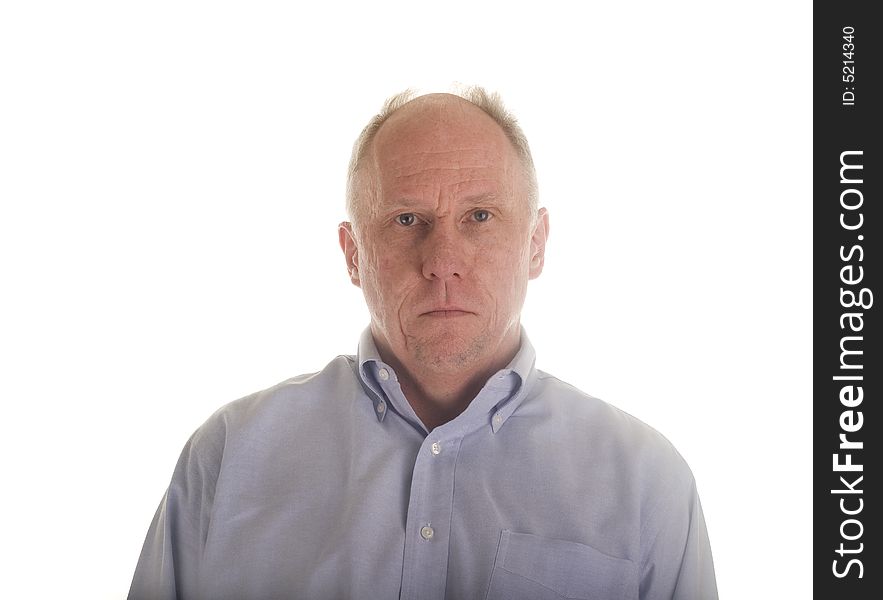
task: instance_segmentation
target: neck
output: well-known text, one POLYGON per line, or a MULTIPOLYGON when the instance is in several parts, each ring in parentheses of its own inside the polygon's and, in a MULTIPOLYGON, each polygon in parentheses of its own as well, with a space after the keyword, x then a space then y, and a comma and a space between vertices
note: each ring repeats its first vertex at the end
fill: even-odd
POLYGON ((483 373, 467 379, 460 376, 450 378, 426 376, 417 378, 407 375, 399 379, 404 395, 428 431, 446 423, 455 418, 465 410, 481 389, 491 373, 483 373))
POLYGON ((400 360, 387 349, 377 346, 382 358, 395 369, 403 393, 418 417, 429 431, 452 420, 464 411, 493 374, 506 366, 516 354, 520 346, 520 329, 516 329, 512 338, 504 341, 492 356, 473 365, 452 370, 441 370, 429 368, 425 365, 400 360))

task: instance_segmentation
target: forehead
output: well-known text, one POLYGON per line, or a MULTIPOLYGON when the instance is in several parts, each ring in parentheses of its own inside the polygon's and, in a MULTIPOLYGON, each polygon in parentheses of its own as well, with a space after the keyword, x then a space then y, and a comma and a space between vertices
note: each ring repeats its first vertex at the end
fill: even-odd
POLYGON ((419 98, 407 104, 390 116, 377 133, 373 145, 374 162, 384 187, 395 183, 408 184, 442 183, 446 181, 494 179, 499 183, 508 182, 518 160, 513 147, 500 126, 489 116, 476 106, 460 98, 446 95, 434 95, 419 98))

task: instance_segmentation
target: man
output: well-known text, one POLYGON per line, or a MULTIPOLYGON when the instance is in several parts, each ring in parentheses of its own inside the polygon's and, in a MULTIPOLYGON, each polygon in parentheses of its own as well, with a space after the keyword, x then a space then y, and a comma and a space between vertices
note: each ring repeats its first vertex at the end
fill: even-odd
POLYGON ((351 221, 340 224, 339 239, 352 283, 362 288, 372 318, 354 356, 338 356, 319 373, 298 377, 223 407, 188 441, 147 537, 130 592, 130 598, 406 598, 571 598, 714 599, 717 595, 708 539, 693 476, 669 442, 641 422, 535 368, 534 351, 519 321, 528 280, 540 276, 549 228, 547 210, 537 208, 537 187, 528 145, 518 125, 495 97, 475 88, 461 97, 445 94, 393 97, 357 139, 350 167, 347 202, 351 221))

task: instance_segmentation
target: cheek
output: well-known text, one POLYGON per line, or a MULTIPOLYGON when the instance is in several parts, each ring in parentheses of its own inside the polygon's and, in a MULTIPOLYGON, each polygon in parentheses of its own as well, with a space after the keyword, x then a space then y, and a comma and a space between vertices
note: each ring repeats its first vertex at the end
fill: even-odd
POLYGON ((359 267, 361 282, 361 286, 367 302, 370 308, 374 308, 376 304, 382 297, 382 282, 380 276, 382 269, 378 268, 377 256, 373 253, 363 250, 360 259, 359 267))
POLYGON ((390 252, 374 253, 369 256, 365 266, 365 273, 363 277, 363 287, 367 301, 377 309, 394 308, 399 303, 402 295, 407 288, 407 274, 405 266, 400 259, 390 252))
POLYGON ((478 253, 479 259, 479 268, 487 291, 495 295, 495 303, 499 306, 517 306, 522 302, 526 289, 528 274, 528 267, 527 252, 508 244, 500 244, 493 249, 489 246, 478 253))

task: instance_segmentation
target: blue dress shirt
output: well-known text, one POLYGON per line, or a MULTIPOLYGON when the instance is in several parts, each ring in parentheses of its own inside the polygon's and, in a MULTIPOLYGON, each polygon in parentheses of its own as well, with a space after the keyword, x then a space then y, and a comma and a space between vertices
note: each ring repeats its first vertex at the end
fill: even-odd
POLYGON ((401 599, 645 599, 714 600, 717 594, 709 542, 693 476, 683 459, 664 437, 636 419, 535 368, 535 353, 522 329, 522 347, 508 366, 493 375, 462 414, 428 433, 405 398, 393 369, 382 361, 368 329, 359 340, 358 356, 339 356, 318 373, 297 377, 222 407, 189 439, 149 530, 130 590, 131 599, 401 599))

